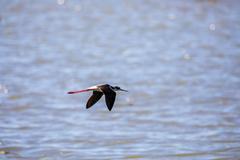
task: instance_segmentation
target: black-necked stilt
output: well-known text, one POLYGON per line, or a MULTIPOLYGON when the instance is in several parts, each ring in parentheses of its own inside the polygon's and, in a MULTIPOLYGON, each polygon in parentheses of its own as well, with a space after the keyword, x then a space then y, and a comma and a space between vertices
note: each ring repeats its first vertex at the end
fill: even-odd
POLYGON ((83 90, 76 91, 72 91, 68 92, 68 94, 72 94, 84 92, 89 91, 93 91, 93 93, 91 97, 89 99, 86 105, 86 107, 87 109, 94 105, 103 95, 103 94, 105 95, 105 99, 107 106, 109 110, 110 111, 111 111, 114 104, 115 99, 116 95, 116 92, 114 91, 123 91, 127 92, 128 91, 120 88, 121 87, 116 86, 112 86, 108 84, 103 84, 105 85, 99 85, 93 86, 83 90))

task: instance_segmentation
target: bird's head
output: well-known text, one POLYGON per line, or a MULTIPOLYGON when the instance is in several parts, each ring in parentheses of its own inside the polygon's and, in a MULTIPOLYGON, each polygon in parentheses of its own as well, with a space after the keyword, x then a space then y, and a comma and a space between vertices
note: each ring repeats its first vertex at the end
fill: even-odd
POLYGON ((115 91, 122 91, 129 92, 126 90, 122 89, 118 86, 114 86, 113 89, 115 91))

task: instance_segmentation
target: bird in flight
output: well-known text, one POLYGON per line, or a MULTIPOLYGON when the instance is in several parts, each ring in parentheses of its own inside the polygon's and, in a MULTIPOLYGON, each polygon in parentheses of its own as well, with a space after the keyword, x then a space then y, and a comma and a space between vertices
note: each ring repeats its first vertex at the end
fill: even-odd
POLYGON ((87 103, 86 106, 87 109, 93 106, 103 95, 103 94, 105 95, 105 99, 107 107, 108 107, 109 111, 111 111, 113 107, 115 101, 116 93, 115 91, 123 91, 127 92, 129 91, 119 88, 121 87, 116 86, 112 86, 108 84, 104 84, 102 85, 98 85, 87 88, 83 90, 73 91, 68 92, 68 94, 74 94, 83 92, 92 91, 93 91, 93 93, 91 97, 89 98, 87 103))

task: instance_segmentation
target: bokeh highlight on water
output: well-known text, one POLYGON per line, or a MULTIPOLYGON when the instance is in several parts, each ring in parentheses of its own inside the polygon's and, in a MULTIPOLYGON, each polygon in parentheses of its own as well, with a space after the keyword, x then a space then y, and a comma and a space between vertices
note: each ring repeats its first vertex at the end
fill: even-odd
POLYGON ((181 1, 153 0, 144 1, 131 0, 115 1, 109 0, 105 1, 91 0, 93 1, 61 0, 55 1, 3 0, 0 3, 0 144, 0 159, 6 160, 10 159, 25 160, 36 159, 43 160, 70 159, 162 159, 240 159, 240 81, 239 77, 240 73, 240 13, 239 2, 235 0, 226 1, 220 0, 185 0, 181 1), (131 92, 118 94, 112 113, 108 111, 105 105, 104 99, 87 111, 84 105, 91 93, 67 96, 67 90, 80 89, 99 83, 108 83, 121 86, 131 92))

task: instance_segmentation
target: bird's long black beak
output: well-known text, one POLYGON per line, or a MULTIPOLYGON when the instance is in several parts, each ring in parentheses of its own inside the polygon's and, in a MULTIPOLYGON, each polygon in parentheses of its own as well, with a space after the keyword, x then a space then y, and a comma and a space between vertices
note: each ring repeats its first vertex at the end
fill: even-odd
POLYGON ((129 91, 122 89, 120 89, 118 90, 127 92, 129 91))

